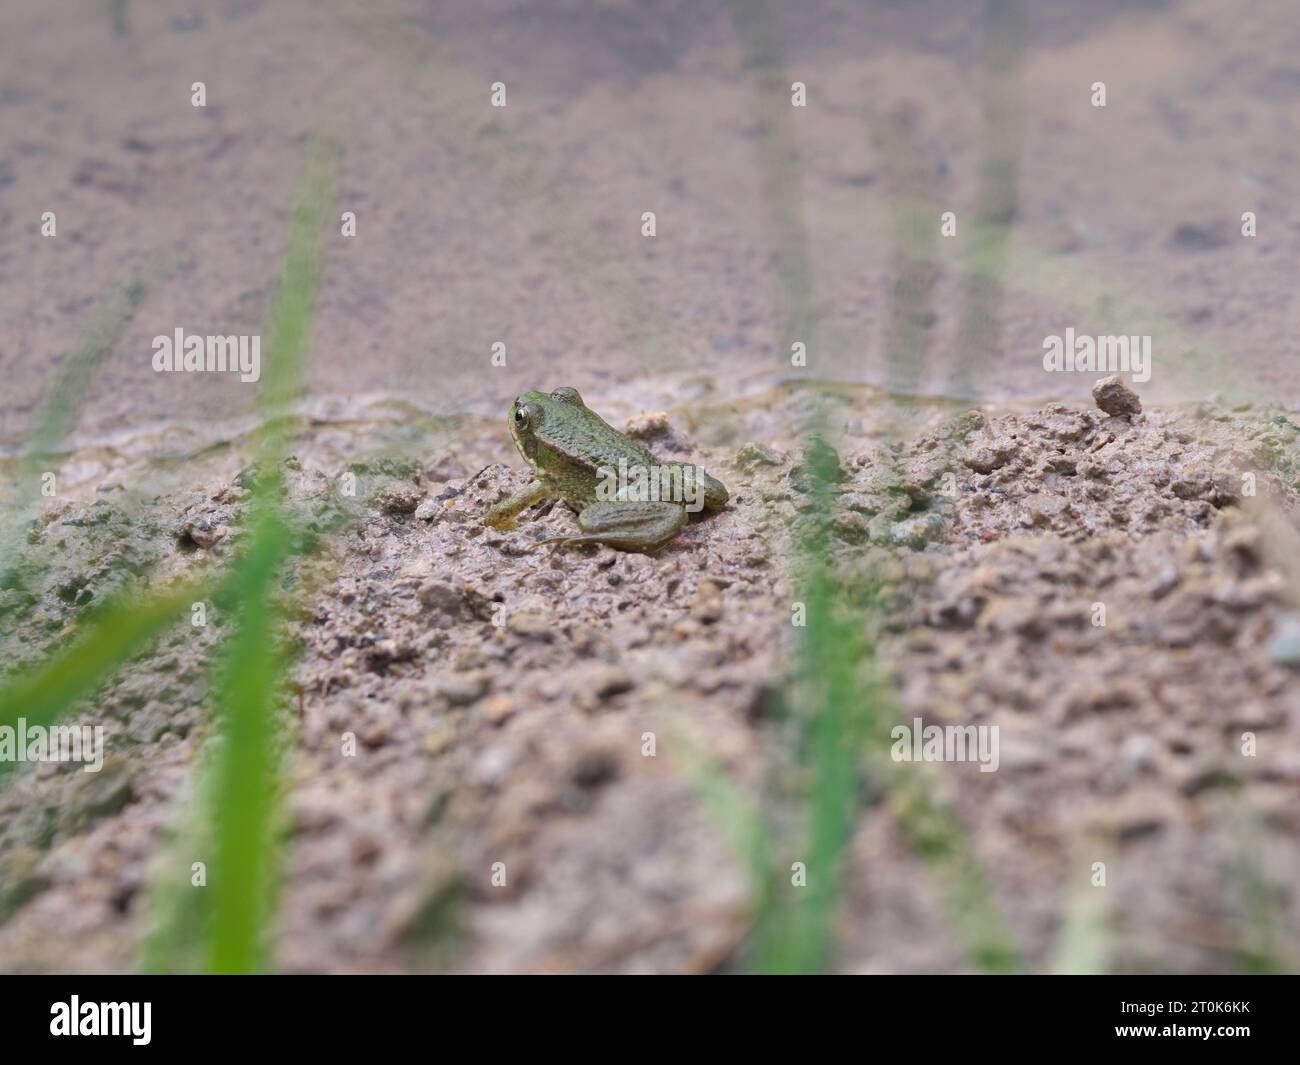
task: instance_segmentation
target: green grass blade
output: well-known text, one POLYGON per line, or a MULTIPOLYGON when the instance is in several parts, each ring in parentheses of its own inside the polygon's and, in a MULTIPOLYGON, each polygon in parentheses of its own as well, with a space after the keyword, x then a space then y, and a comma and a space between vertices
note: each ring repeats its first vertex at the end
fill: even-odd
POLYGON ((251 544, 238 564, 234 593, 240 612, 219 673, 216 699, 222 731, 215 786, 216 861, 213 873, 212 938, 208 957, 210 971, 221 973, 254 972, 260 967, 279 851, 273 828, 279 782, 275 719, 277 698, 287 685, 288 657, 275 650, 274 640, 281 615, 272 598, 278 573, 292 551, 292 536, 281 513, 279 465, 293 422, 286 416, 301 393, 306 348, 323 269, 324 238, 329 231, 338 158, 336 146, 318 139, 307 152, 298 190, 281 283, 278 288, 269 331, 267 370, 260 401, 266 418, 259 457, 265 471, 254 492, 251 544))
POLYGON ((263 935, 270 900, 275 844, 272 833, 277 772, 276 728, 277 692, 282 690, 284 661, 274 645, 277 612, 267 597, 288 548, 288 533, 270 513, 255 532, 254 546, 241 561, 236 593, 242 606, 236 630, 226 648, 216 698, 221 714, 222 737, 216 765, 216 856, 212 879, 213 919, 208 968, 215 973, 254 972, 260 967, 263 935))
MULTIPOLYGON (((191 603, 203 597, 199 585, 187 585, 140 602, 120 600, 104 604, 64 650, 28 673, 11 678, 0 687, 0 725, 11 725, 21 716, 31 725, 46 725, 59 718, 76 700, 92 694, 129 659, 147 647, 161 632, 188 614, 191 603)), ((0 762, 0 777, 13 763, 0 762)))

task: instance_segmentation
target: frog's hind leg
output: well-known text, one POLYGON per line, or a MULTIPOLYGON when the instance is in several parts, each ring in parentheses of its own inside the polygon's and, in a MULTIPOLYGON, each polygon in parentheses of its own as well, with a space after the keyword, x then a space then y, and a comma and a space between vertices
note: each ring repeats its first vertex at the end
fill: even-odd
POLYGON ((578 515, 578 522, 583 534, 551 537, 538 543, 551 543, 561 546, 572 546, 590 543, 601 543, 628 550, 654 551, 676 536, 688 523, 688 515, 681 505, 668 502, 596 502, 585 507, 578 515))

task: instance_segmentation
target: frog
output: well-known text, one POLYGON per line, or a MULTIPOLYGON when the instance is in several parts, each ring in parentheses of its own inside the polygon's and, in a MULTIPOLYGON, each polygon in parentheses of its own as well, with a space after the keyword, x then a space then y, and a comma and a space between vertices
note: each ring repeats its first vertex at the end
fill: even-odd
POLYGON ((730 496, 724 484, 697 466, 659 462, 651 452, 603 420, 587 406, 576 389, 565 386, 548 393, 531 390, 516 396, 507 419, 514 444, 535 476, 529 483, 489 509, 482 521, 497 530, 513 528, 516 514, 546 499, 561 499, 575 511, 580 532, 540 538, 529 550, 548 544, 561 548, 600 543, 617 549, 653 554, 679 534, 689 521, 689 513, 702 509, 715 512, 724 508, 730 496))

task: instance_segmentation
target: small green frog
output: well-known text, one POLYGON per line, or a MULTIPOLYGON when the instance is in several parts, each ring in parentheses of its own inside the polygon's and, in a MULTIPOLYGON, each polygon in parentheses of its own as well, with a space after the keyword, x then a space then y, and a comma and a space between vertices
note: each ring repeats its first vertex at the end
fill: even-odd
POLYGON ((510 407, 509 426, 517 449, 533 471, 536 479, 489 510, 483 522, 497 528, 512 528, 515 514, 548 497, 563 499, 576 511, 581 534, 549 537, 538 542, 570 546, 597 542, 628 550, 654 552, 685 528, 690 511, 722 509, 729 497, 726 487, 699 467, 678 463, 659 463, 651 453, 612 427, 586 406, 576 389, 561 386, 548 395, 534 390, 521 394, 510 407))

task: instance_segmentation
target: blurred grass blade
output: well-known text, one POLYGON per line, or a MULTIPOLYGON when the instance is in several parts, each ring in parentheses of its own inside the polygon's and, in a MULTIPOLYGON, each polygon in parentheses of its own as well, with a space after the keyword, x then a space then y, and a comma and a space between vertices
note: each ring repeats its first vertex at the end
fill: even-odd
POLYGON ((967 229, 964 297, 957 333, 960 359, 952 368, 950 390, 963 396, 973 389, 978 396, 999 354, 1006 280, 1010 269, 1013 229, 1018 209, 1020 160, 1023 152, 1024 87, 1022 74, 1027 23, 1025 0, 986 0, 982 30, 983 57, 981 74, 982 112, 980 175, 975 215, 967 229))
POLYGON ((833 357, 833 353, 820 351, 816 336, 820 320, 813 294, 813 272, 809 238, 804 213, 798 144, 789 96, 791 82, 785 66, 776 13, 772 0, 731 0, 732 23, 743 50, 746 70, 752 81, 758 125, 757 144, 765 226, 778 282, 776 295, 780 310, 778 319, 785 346, 797 339, 823 358, 833 357))
POLYGON ((292 534, 281 512, 282 481, 280 471, 284 448, 295 423, 288 415, 301 393, 306 346, 322 275, 324 238, 329 231, 338 159, 337 145, 318 137, 306 152, 286 253, 284 269, 272 312, 261 402, 264 421, 259 460, 264 468, 253 493, 250 546, 237 563, 234 593, 239 615, 220 668, 215 699, 222 731, 215 782, 216 863, 213 872, 213 916, 208 968, 219 973, 255 972, 260 966, 279 853, 273 827, 279 783, 275 720, 277 697, 287 687, 287 656, 276 651, 274 641, 280 613, 272 599, 281 566, 292 553, 292 534))
POLYGON ((742 862, 749 884, 752 910, 760 927, 770 896, 771 879, 770 854, 771 844, 767 828, 757 811, 753 809, 720 764, 711 756, 700 742, 682 729, 673 734, 673 747, 681 752, 687 777, 699 793, 742 862))
POLYGON ((830 575, 819 559, 804 582, 807 622, 803 638, 801 671, 806 691, 812 692, 812 705, 806 708, 812 775, 806 897, 801 900, 800 933, 784 946, 780 956, 760 959, 760 966, 767 971, 818 972, 828 965, 832 952, 832 921, 838 907, 844 855, 858 819, 860 786, 866 730, 873 715, 872 693, 862 689, 859 670, 864 663, 861 632, 838 617, 830 575))
POLYGON ((0 512, 0 588, 7 581, 21 537, 21 532, 39 500, 36 482, 45 465, 56 455, 74 426, 99 367, 116 345, 147 294, 148 287, 142 276, 138 274, 110 293, 99 306, 92 321, 60 364, 54 381, 29 437, 23 457, 16 463, 12 483, 8 487, 6 504, 0 512), (26 505, 21 503, 29 491, 33 503, 26 505))
POLYGON ((1079 848, 1079 854, 1071 865, 1072 875, 1067 885, 1063 908, 1063 920, 1055 945, 1052 972, 1059 975, 1098 975, 1107 972, 1111 943, 1111 922, 1105 886, 1095 886, 1091 880, 1092 862, 1087 859, 1085 848, 1079 848))
MULTIPOLYGON (((0 688, 0 725, 12 725, 21 715, 29 725, 45 725, 59 718, 76 700, 94 693, 120 666, 149 645, 165 629, 187 615, 192 602, 204 597, 200 585, 189 584, 141 602, 114 601, 101 606, 66 649, 29 672, 11 679, 0 688)), ((13 764, 0 762, 0 776, 13 764)))
POLYGON ((1245 802, 1240 801, 1228 820, 1237 841, 1238 853, 1234 868, 1241 905, 1245 919, 1236 952, 1238 969, 1246 974, 1263 975, 1294 971, 1287 963, 1290 950, 1283 904, 1279 900, 1286 895, 1270 883, 1262 862, 1260 828, 1257 816, 1245 802))
POLYGON ((226 648, 216 694, 222 733, 217 759, 215 792, 216 854, 212 877, 213 915, 209 970, 219 973, 253 972, 260 967, 263 932, 269 906, 275 847, 271 832, 277 786, 276 709, 285 661, 274 645, 277 612, 268 599, 276 574, 288 551, 289 533, 270 512, 255 531, 253 547, 240 563, 235 591, 241 608, 236 630, 226 648))
POLYGON ((914 851, 925 863, 942 892, 947 914, 971 963, 977 970, 992 974, 1011 974, 1023 968, 1019 952, 998 908, 967 833, 956 813, 935 797, 934 787, 918 765, 894 775, 889 788, 890 803, 914 851))

